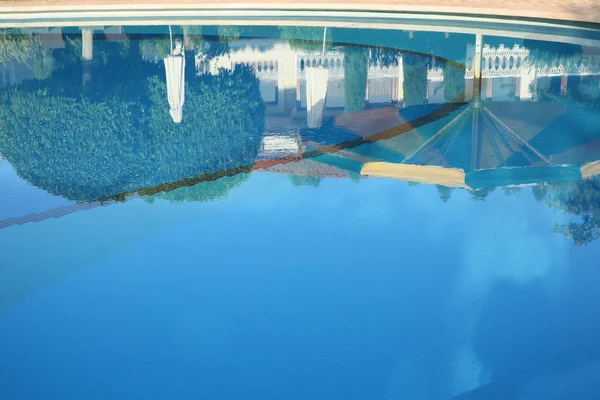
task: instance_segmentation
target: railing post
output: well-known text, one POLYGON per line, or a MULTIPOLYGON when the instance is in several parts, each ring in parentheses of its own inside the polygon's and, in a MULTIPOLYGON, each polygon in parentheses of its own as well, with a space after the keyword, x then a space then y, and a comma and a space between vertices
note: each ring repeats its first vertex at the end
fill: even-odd
POLYGON ((476 38, 474 58, 474 70, 473 93, 473 99, 478 99, 480 95, 481 91, 481 70, 482 48, 482 34, 476 34, 476 38))

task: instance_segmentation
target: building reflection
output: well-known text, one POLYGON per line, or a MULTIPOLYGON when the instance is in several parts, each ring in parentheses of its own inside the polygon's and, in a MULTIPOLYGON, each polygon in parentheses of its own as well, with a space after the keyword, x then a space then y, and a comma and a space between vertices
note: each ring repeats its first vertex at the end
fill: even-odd
MULTIPOLYGON (((256 80, 262 105, 252 107, 262 111, 258 146, 257 154, 245 155, 243 164, 229 164, 225 175, 251 171, 291 175, 295 181, 311 184, 327 177, 359 179, 363 177, 384 176, 470 190, 479 198, 496 186, 506 187, 553 182, 574 182, 592 177, 598 172, 599 148, 600 58, 597 49, 579 46, 577 51, 544 53, 542 44, 464 34, 452 59, 416 51, 419 34, 407 34, 406 41, 395 48, 337 45, 329 39, 324 53, 319 46, 300 46, 291 39, 244 38, 229 31, 227 38, 198 34, 193 27, 183 27, 179 33, 186 48, 186 85, 199 77, 210 77, 215 85, 224 71, 248 70, 252 73, 234 75, 239 79, 256 80), (307 68, 327 68, 327 95, 319 124, 310 127, 307 100, 307 68)), ((55 57, 68 49, 76 52, 76 61, 63 57, 63 63, 81 63, 81 86, 94 84, 99 96, 120 83, 106 81, 107 70, 116 65, 145 66, 139 81, 155 75, 164 80, 162 61, 169 51, 168 36, 131 34, 123 27, 86 27, 81 29, 33 28, 21 31, 32 43, 17 57, 0 61, 0 88, 15 87, 33 80, 48 83, 57 70, 55 57), (122 52, 106 53, 105 48, 112 43, 127 44, 122 52)), ((205 181, 203 173, 216 171, 199 169, 197 177, 172 175, 150 187, 130 186, 128 193, 108 193, 103 198, 121 200, 133 193, 153 194, 205 181)), ((444 35, 437 38, 439 48, 452 47, 455 35, 444 35)), ((186 98, 182 121, 185 126, 186 114, 199 118, 186 98)), ((216 114, 223 126, 227 123, 226 116, 216 114)))

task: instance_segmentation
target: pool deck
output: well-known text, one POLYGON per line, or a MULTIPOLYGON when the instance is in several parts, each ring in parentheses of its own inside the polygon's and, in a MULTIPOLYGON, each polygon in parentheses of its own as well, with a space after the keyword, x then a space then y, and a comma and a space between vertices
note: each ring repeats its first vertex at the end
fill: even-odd
POLYGON ((177 0, 167 2, 163 0, 68 0, 24 1, 0 0, 0 14, 48 12, 78 12, 122 10, 130 15, 150 10, 244 10, 345 11, 352 11, 358 14, 370 11, 411 13, 418 12, 460 15, 547 19, 600 24, 600 0, 503 0, 499 1, 485 0, 369 0, 330 0, 325 2, 314 0, 303 0, 299 2, 291 0, 237 0, 233 1, 217 0, 177 0))

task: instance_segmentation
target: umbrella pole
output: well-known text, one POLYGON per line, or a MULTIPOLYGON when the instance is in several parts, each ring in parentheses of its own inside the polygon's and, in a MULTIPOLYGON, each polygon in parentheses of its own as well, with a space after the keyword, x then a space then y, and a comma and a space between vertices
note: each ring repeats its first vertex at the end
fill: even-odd
POLYGON ((326 29, 326 27, 324 28, 323 43, 322 48, 321 61, 323 61, 325 53, 326 34, 327 27, 326 29))
POLYGON ((172 30, 171 25, 169 25, 170 42, 171 54, 173 53, 173 47, 172 30))

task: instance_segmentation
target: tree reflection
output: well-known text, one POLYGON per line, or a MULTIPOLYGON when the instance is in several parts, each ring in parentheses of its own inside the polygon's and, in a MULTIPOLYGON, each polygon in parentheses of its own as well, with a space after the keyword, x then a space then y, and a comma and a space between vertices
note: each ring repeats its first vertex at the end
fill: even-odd
POLYGON ((368 70, 369 54, 367 49, 358 47, 346 47, 344 50, 344 74, 345 80, 344 84, 345 96, 345 105, 344 110, 347 112, 353 112, 363 110, 365 106, 366 90, 368 74, 368 70))
POLYGON ((577 221, 571 221, 567 223, 559 224, 555 225, 555 231, 560 233, 573 240, 576 245, 586 245, 600 237, 600 178, 596 177, 591 179, 574 182, 565 182, 542 185, 534 188, 533 192, 536 199, 555 209, 560 210, 571 216, 577 217, 577 221))
POLYGON ((324 27, 309 27, 287 26, 281 27, 280 37, 288 42, 292 48, 308 51, 322 51, 323 41, 325 38, 325 43, 326 49, 330 47, 332 43, 332 29, 325 31, 324 27))
POLYGON ((465 78, 464 80, 465 70, 456 66, 451 66, 446 64, 442 64, 444 69, 443 80, 444 96, 446 101, 451 102, 463 102, 465 99, 465 78))
MULTIPOLYGON (((561 234, 570 239, 578 246, 584 246, 600 238, 600 176, 589 179, 571 182, 553 182, 536 185, 531 188, 532 196, 538 201, 553 209, 561 211, 575 219, 565 223, 554 225, 554 231, 561 234)), ((468 191, 472 200, 483 201, 496 189, 491 187, 468 191)), ((453 189, 440 185, 436 185, 437 190, 440 200, 445 203, 450 200, 453 189)), ((508 197, 521 192, 522 187, 504 187, 501 192, 508 197)))
POLYGON ((18 30, 12 29, 0 29, 0 65, 12 61, 27 63, 32 55, 42 50, 42 48, 40 39, 38 35, 21 34, 18 30))
POLYGON ((452 195, 452 192, 453 188, 448 187, 441 185, 436 185, 436 188, 438 192, 438 194, 441 200, 445 203, 449 201, 452 195))
POLYGON ((305 176, 291 175, 290 174, 289 179, 293 186, 297 187, 306 186, 310 186, 315 187, 319 186, 320 182, 321 182, 321 178, 317 176, 305 176))
POLYGON ((226 197, 231 190, 239 186, 249 178, 248 174, 239 174, 231 177, 223 177, 214 181, 202 182, 196 185, 188 187, 183 187, 167 192, 163 192, 153 195, 144 196, 144 202, 152 203, 156 200, 165 200, 174 203, 201 202, 211 201, 226 197))
MULTIPOLYGON (((90 201, 118 196, 141 189, 200 175, 253 164, 258 152, 264 125, 264 105, 260 96, 258 80, 250 68, 239 67, 232 71, 221 71, 216 75, 205 74, 187 79, 183 124, 173 124, 168 112, 167 91, 160 65, 140 65, 136 47, 100 42, 94 51, 93 78, 87 85, 81 85, 81 62, 78 56, 78 41, 68 41, 66 48, 58 51, 57 62, 61 69, 51 80, 27 82, 0 93, 0 132, 0 151, 13 166, 19 175, 30 183, 53 194, 79 201, 90 201)), ((195 190, 208 189, 204 196, 197 193, 191 197, 199 199, 221 196, 230 186, 199 185, 195 190)))
POLYGON ((404 101, 406 106, 411 106, 425 104, 427 103, 427 72, 429 60, 421 56, 410 54, 406 54, 403 56, 404 66, 404 77, 403 81, 404 93, 404 101))

